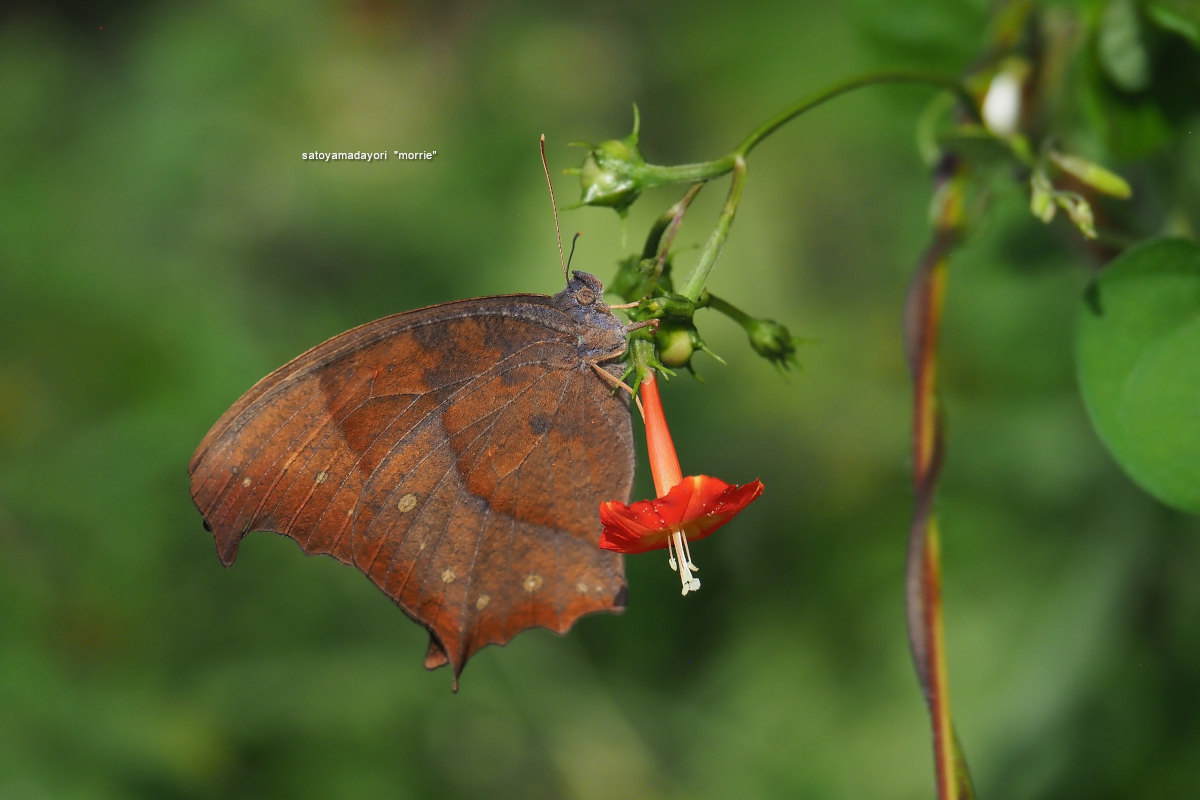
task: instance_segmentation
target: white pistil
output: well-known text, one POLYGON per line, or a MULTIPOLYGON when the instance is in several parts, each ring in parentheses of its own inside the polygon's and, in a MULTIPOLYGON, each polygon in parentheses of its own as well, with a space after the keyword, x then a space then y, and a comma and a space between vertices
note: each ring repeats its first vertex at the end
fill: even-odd
POLYGON ((686 595, 691 591, 697 591, 700 587, 700 581, 693 576, 692 572, 697 571, 697 567, 691 562, 690 554, 686 539, 681 531, 677 530, 670 535, 668 550, 670 554, 669 564, 673 570, 679 570, 682 584, 682 594, 686 595))

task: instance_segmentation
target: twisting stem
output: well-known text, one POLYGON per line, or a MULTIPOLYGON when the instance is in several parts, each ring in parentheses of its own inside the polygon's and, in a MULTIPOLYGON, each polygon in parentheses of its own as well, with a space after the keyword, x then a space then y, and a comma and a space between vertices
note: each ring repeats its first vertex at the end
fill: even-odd
POLYGON ((963 222, 962 168, 951 155, 943 158, 937 173, 937 213, 934 238, 922 258, 911 281, 905 309, 905 343, 913 387, 913 457, 915 505, 909 536, 906 576, 906 606, 910 645, 917 674, 931 717, 934 745, 936 783, 939 800, 963 800, 973 797, 971 782, 951 721, 943 627, 940 570, 940 542, 933 502, 943 457, 943 435, 937 399, 937 349, 949 253, 957 243, 963 222))

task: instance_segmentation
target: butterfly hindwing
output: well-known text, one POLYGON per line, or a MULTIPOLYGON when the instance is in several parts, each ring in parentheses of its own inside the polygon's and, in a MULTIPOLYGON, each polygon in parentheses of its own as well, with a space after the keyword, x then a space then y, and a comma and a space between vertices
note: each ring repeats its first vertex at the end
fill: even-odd
MULTIPOLYGON (((607 499, 628 500, 632 478, 632 442, 627 403, 599 378, 583 349, 588 333, 576 317, 562 309, 563 296, 518 295, 462 301, 395 315, 352 330, 317 346, 260 381, 215 424, 190 464, 193 497, 212 532, 223 563, 232 564, 242 537, 251 530, 275 531, 295 540, 309 554, 327 554, 358 568, 432 634, 426 666, 452 663, 456 678, 469 656, 486 644, 503 644, 526 627, 543 626, 562 633, 583 613, 623 608, 625 586, 621 556, 599 549, 598 503, 607 499)), ((619 363, 599 361, 613 374, 619 374, 619 363)))

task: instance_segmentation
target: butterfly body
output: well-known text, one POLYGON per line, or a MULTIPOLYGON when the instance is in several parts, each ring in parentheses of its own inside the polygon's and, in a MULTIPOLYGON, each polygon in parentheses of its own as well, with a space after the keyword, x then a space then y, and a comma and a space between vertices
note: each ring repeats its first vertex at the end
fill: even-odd
POLYGON ((512 295, 460 301, 397 314, 356 328, 313 348, 259 381, 219 419, 199 446, 189 466, 192 494, 226 566, 234 562, 242 536, 257 529, 291 537, 308 554, 328 554, 359 569, 432 635, 425 666, 452 664, 456 679, 467 659, 484 644, 502 644, 527 627, 542 626, 564 633, 582 613, 622 610, 626 591, 621 556, 598 549, 598 505, 607 499, 628 499, 632 481, 633 451, 627 400, 597 373, 598 368, 619 379, 626 328, 602 302, 602 286, 593 276, 578 272, 559 295, 512 295))

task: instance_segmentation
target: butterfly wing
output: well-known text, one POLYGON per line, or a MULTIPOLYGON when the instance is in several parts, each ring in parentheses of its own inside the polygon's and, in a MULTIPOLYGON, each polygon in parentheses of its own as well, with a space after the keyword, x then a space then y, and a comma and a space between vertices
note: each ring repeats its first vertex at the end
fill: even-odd
MULTIPOLYGON (((330 555, 361 570, 432 636, 426 666, 453 665, 456 680, 469 656, 487 644, 504 644, 523 629, 540 625, 562 633, 586 612, 623 610, 626 590, 621 556, 598 548, 600 502, 630 497, 634 453, 627 402, 599 377, 581 350, 580 323, 540 294, 464 300, 396 315, 364 325, 321 344, 261 380, 221 417, 199 446, 189 468, 193 497, 214 537, 222 562, 232 564, 243 536, 251 530, 274 531, 294 539, 306 553, 330 555)), ((619 375, 618 361, 600 365, 619 375)))

